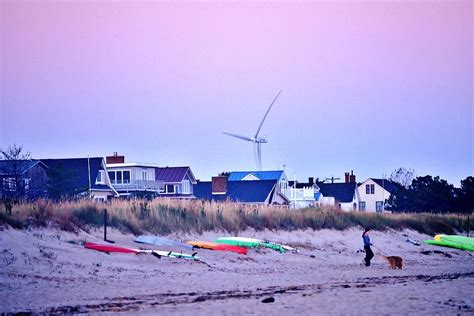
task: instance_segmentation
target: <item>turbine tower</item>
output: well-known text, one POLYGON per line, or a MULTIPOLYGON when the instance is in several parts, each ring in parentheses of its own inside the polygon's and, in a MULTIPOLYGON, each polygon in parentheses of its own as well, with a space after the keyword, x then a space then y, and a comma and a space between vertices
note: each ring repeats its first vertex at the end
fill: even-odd
POLYGON ((256 164, 257 169, 260 170, 262 169, 262 158, 261 143, 267 143, 268 141, 266 137, 259 137, 259 133, 266 118, 276 100, 279 96, 281 92, 281 89, 271 103, 258 127, 257 131, 253 137, 249 137, 223 132, 224 134, 247 141, 251 142, 253 143, 254 153, 256 164))

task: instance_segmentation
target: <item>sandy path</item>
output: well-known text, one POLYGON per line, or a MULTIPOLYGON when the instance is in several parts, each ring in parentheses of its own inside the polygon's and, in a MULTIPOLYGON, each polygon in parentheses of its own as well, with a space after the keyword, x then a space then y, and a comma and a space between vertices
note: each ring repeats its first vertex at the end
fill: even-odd
MULTIPOLYGON (((429 237, 412 232, 373 232, 372 241, 387 254, 403 256, 406 267, 402 270, 390 270, 385 262, 377 257, 370 268, 363 267, 360 262, 364 255, 357 251, 360 247, 360 232, 356 230, 340 231, 250 232, 241 235, 297 244, 301 247, 301 254, 282 254, 268 250, 251 250, 247 256, 232 253, 201 250, 199 254, 208 264, 176 259, 163 258, 159 260, 147 255, 106 254, 85 249, 78 244, 84 240, 100 242, 101 232, 72 234, 53 230, 18 231, 7 229, 0 232, 1 273, 0 312, 32 312, 36 313, 93 312, 115 313, 126 312, 181 314, 258 314, 271 313, 277 315, 289 313, 340 314, 474 314, 474 254, 457 250, 424 246, 418 247, 406 242, 405 233, 419 240, 429 237), (436 249, 447 253, 451 258, 435 253, 424 255, 419 251, 436 249), (274 303, 261 303, 262 299, 273 297, 274 303)), ((133 236, 112 231, 110 236, 118 245, 138 247, 143 245, 133 243, 133 236)), ((201 236, 172 236, 177 239, 197 238, 207 240, 227 234, 206 233, 201 236)))

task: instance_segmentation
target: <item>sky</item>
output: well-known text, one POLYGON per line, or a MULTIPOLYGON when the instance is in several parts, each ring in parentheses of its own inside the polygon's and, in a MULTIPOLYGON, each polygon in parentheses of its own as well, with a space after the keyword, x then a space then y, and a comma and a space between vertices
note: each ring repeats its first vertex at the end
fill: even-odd
POLYGON ((117 152, 126 156, 126 161, 153 163, 163 166, 189 165, 198 179, 206 180, 222 171, 255 169, 252 144, 226 136, 222 132, 253 136, 267 108, 278 91, 282 91, 263 126, 260 134, 269 140, 262 146, 264 170, 284 169, 290 179, 344 177, 344 172, 353 170, 359 182, 371 177, 380 178, 401 167, 414 169, 417 175, 437 175, 458 187, 460 180, 474 174, 473 1, 276 1, 243 2, 235 1, 19 1, 1 0, 0 8, 0 148, 14 144, 21 145, 36 158, 104 156, 117 152))

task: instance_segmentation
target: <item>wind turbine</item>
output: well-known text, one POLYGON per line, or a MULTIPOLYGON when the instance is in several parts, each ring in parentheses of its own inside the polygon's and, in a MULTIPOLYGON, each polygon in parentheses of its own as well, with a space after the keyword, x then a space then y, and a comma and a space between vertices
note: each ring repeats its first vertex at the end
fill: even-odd
POLYGON ((245 141, 253 142, 255 160, 256 162, 257 169, 260 170, 262 169, 261 144, 263 143, 267 143, 268 141, 266 137, 259 137, 259 133, 266 118, 276 100, 279 96, 281 93, 281 89, 273 100, 266 112, 262 120, 259 125, 257 130, 254 136, 253 137, 249 137, 223 132, 226 135, 241 139, 245 141))

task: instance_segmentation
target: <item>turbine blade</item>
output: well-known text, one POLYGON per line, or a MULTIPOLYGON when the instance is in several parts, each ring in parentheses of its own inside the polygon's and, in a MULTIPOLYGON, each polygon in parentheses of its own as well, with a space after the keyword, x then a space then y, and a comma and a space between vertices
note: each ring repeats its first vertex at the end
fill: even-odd
POLYGON ((238 135, 225 132, 222 133, 227 135, 247 141, 254 141, 251 138, 243 136, 238 135))
POLYGON ((266 112, 259 126, 255 135, 255 139, 257 139, 258 135, 265 120, 272 107, 276 100, 278 98, 282 91, 280 90, 276 96, 273 100, 266 112))

